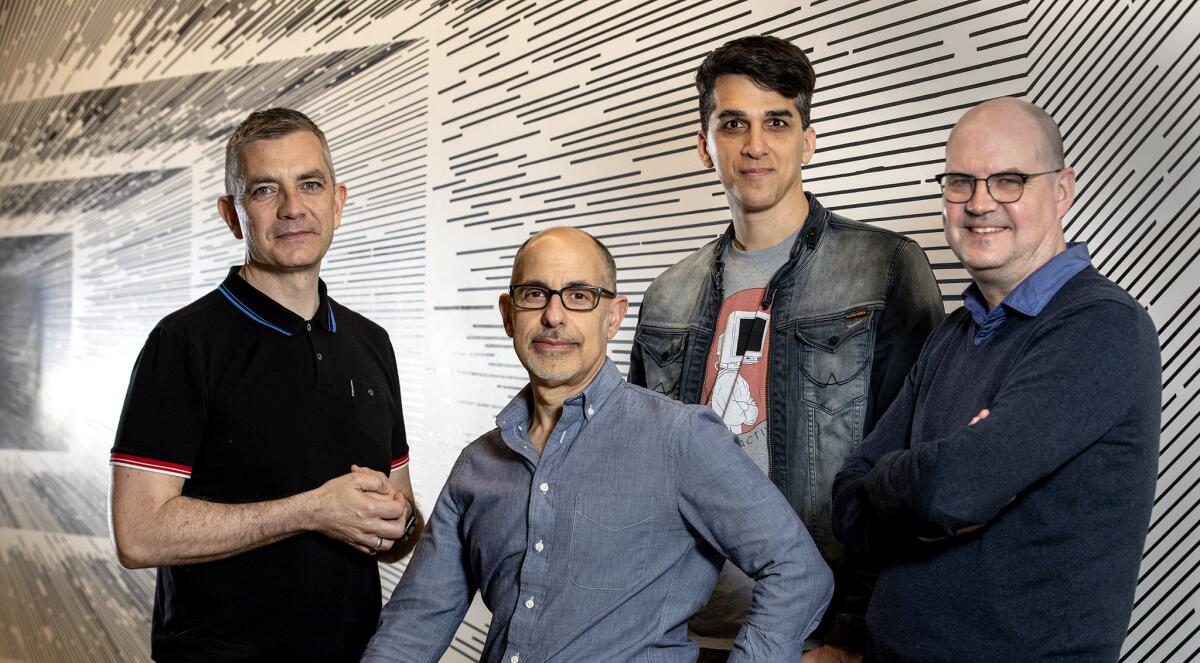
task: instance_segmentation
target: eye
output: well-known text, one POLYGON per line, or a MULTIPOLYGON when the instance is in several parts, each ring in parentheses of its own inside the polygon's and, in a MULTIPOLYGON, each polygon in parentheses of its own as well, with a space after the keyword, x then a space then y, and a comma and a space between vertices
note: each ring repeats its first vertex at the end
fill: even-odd
POLYGON ((953 174, 945 176, 942 180, 944 187, 951 189, 970 189, 973 183, 973 180, 965 175, 953 174))
POLYGON ((251 190, 250 195, 252 198, 259 199, 269 196, 273 193, 273 188, 269 186, 260 186, 251 190))
POLYGON ((784 128, 788 126, 788 123, 784 119, 780 118, 769 118, 767 125, 774 128, 784 128))
POLYGON ((301 183, 301 187, 304 191, 311 192, 317 192, 323 190, 323 183, 319 181, 306 181, 301 183))
POLYGON ((1009 189, 1020 188, 1023 184, 1023 178, 1016 174, 1000 174, 992 176, 992 186, 1009 189))
POLYGON ((723 129, 728 130, 734 130, 742 128, 744 126, 743 122, 739 119, 729 119, 721 124, 723 129))
POLYGON ((590 291, 575 289, 571 289, 566 291, 568 298, 575 301, 589 301, 590 291))

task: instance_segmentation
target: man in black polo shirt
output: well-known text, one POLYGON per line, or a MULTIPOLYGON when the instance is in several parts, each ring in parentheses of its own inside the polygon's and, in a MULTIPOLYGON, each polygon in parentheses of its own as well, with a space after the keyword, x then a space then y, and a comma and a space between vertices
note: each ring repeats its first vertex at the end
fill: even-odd
POLYGON ((247 246, 245 264, 233 267, 218 289, 164 318, 151 333, 135 365, 113 450, 112 529, 120 562, 128 568, 159 566, 152 629, 152 656, 159 661, 265 660, 358 660, 376 626, 381 605, 376 553, 387 562, 397 560, 414 545, 419 526, 407 467, 408 457, 395 357, 385 330, 329 298, 318 270, 340 220, 347 190, 336 182, 324 133, 300 112, 278 108, 252 113, 231 136, 226 150, 226 194, 217 209, 233 234, 247 246))

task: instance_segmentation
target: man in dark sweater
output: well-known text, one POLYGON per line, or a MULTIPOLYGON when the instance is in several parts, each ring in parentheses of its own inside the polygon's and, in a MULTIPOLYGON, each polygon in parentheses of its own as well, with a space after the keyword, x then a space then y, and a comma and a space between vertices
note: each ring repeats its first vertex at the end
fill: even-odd
POLYGON ((880 563, 881 573, 867 616, 876 661, 1116 660, 1126 631, 1155 488, 1160 417, 1160 359, 1154 324, 1139 303, 1093 268, 1084 244, 1066 244, 1061 224, 1074 199, 1074 171, 1064 165, 1060 132, 1046 112, 1026 102, 1006 97, 975 106, 955 125, 947 145, 946 172, 938 177, 944 196, 945 231, 951 247, 975 281, 964 294, 964 305, 934 331, 894 403, 848 460, 834 482, 834 532, 848 546, 880 563))

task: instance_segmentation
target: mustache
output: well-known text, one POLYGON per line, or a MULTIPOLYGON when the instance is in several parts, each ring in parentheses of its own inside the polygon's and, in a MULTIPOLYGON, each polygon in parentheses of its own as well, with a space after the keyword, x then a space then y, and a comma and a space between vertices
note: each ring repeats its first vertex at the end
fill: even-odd
POLYGON ((530 344, 545 341, 552 341, 579 344, 580 340, 565 333, 557 328, 541 331, 530 340, 530 344))

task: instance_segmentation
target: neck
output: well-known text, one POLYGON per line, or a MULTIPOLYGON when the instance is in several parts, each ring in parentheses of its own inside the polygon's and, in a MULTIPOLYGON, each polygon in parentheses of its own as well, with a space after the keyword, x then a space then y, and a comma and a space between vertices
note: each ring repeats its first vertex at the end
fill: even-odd
POLYGON ((529 424, 527 433, 530 441, 540 454, 562 414, 564 402, 582 391, 591 384, 605 364, 602 360, 598 366, 594 367, 585 378, 557 384, 547 384, 539 383, 539 379, 531 373, 531 410, 529 424))
POLYGON ((290 272, 274 271, 248 260, 239 271, 240 276, 252 286, 278 303, 306 320, 313 319, 319 305, 319 292, 318 287, 319 269, 290 272))
POLYGON ((732 218, 734 227, 734 241, 737 248, 744 251, 760 251, 774 247, 791 235, 806 222, 810 206, 802 188, 797 185, 785 199, 765 210, 748 210, 735 205, 731 207, 732 218))
POLYGON ((1002 303, 1020 284, 1034 273, 1068 248, 1064 239, 1057 237, 1057 241, 1049 241, 1044 249, 1034 253, 1006 270, 967 270, 985 299, 990 310, 1002 303))

